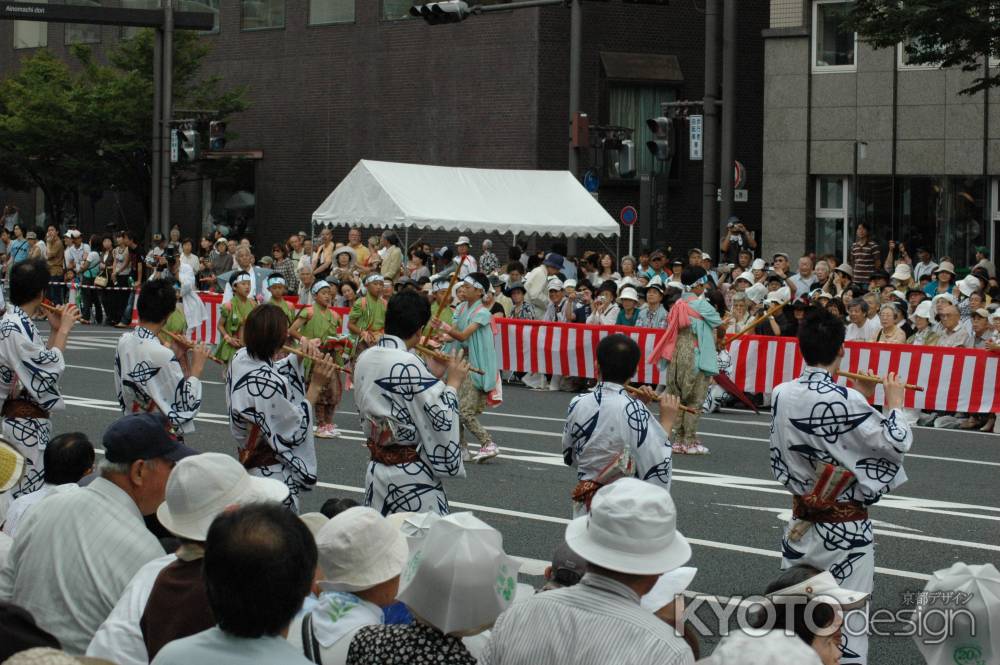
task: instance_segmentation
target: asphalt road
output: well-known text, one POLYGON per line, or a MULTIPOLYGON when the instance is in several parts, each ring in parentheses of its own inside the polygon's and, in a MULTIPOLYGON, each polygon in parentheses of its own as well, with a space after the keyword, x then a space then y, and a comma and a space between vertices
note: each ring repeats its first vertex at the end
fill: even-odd
MULTIPOLYGON (((873 508, 877 548, 874 608, 906 608, 908 593, 922 590, 930 574, 957 561, 972 563, 998 562, 1000 549, 1000 497, 997 480, 1000 469, 1000 438, 996 435, 918 428, 912 454, 907 457, 908 482, 873 508)), ((675 456, 672 494, 679 509, 679 529, 691 540, 694 552, 691 564, 699 569, 690 589, 699 594, 722 597, 759 594, 778 572, 780 537, 790 509, 790 496, 771 478, 768 457, 769 418, 732 411, 702 419, 701 431, 712 454, 703 457, 675 456)), ((528 559, 521 571, 536 576, 562 535, 571 512, 568 497, 576 476, 561 463, 560 440, 563 417, 571 395, 505 387, 505 404, 482 417, 502 449, 501 457, 486 465, 468 465, 467 478, 445 481, 453 510, 471 510, 503 533, 506 552, 528 559)), ((120 415, 113 390, 112 367, 118 330, 87 326, 73 331, 66 353, 67 369, 62 385, 67 411, 54 416, 55 432, 83 430, 98 442, 105 427, 120 415)), ((317 439, 320 485, 304 497, 303 510, 317 510, 324 500, 336 496, 361 497, 367 451, 363 449, 352 395, 347 393, 335 420, 345 435, 337 439, 317 439)), ((199 450, 235 453, 227 422, 223 380, 219 366, 210 365, 205 374, 205 398, 196 432, 186 440, 199 450)), ((870 663, 922 663, 910 637, 874 637, 870 652, 870 663)), ((710 651, 715 640, 709 637, 702 655, 710 651)))

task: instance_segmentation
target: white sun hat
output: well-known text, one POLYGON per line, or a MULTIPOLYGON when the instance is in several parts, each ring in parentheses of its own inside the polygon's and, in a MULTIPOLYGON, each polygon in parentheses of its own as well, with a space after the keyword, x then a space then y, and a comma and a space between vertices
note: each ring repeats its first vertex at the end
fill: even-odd
POLYGON ((823 665, 819 655, 799 637, 793 634, 789 635, 780 630, 773 630, 762 635, 752 635, 742 631, 733 632, 723 639, 713 652, 710 658, 698 662, 709 665, 823 665))
POLYGON ((638 302, 639 298, 636 290, 632 286, 627 286, 621 290, 621 292, 618 298, 619 301, 627 299, 631 300, 634 302, 638 302))
POLYGON ((940 624, 942 612, 954 612, 954 620, 949 621, 948 635, 942 640, 936 631, 933 638, 929 632, 922 637, 917 634, 914 639, 927 665, 945 665, 985 663, 993 664, 1000 662, 1000 573, 993 564, 971 565, 958 561, 950 567, 933 573, 924 590, 927 594, 927 601, 917 603, 915 621, 922 621, 916 625, 928 626, 940 624))
POLYGON ((458 238, 455 243, 456 246, 465 244, 463 245, 471 246, 471 243, 468 237, 463 235, 458 238))
POLYGON ((366 590, 400 575, 408 555, 408 548, 406 539, 395 525, 371 507, 356 506, 337 514, 322 527, 316 537, 319 567, 324 577, 318 583, 323 590, 350 592, 366 590))
POLYGON ((891 278, 892 280, 907 281, 912 278, 912 271, 909 265, 901 263, 896 266, 891 278))
POLYGON ((967 297, 976 291, 980 290, 982 285, 979 279, 972 275, 968 275, 957 283, 961 294, 967 297))
POLYGON ((697 568, 684 566, 662 574, 651 590, 642 596, 640 604, 643 608, 654 612, 675 601, 677 596, 683 593, 690 585, 697 573, 697 568))
POLYGON ((935 317, 931 301, 926 300, 919 303, 913 314, 911 314, 909 318, 912 322, 917 317, 923 318, 929 321, 933 321, 935 317))
POLYGON ((193 541, 206 541, 209 528, 216 516, 230 506, 261 502, 283 502, 289 495, 288 487, 281 481, 249 475, 242 465, 231 456, 219 453, 206 452, 179 460, 167 479, 164 502, 158 507, 156 514, 161 524, 174 535, 193 541))
POLYGON ((841 609, 853 609, 861 606, 869 599, 870 593, 848 589, 839 586, 832 574, 828 571, 824 571, 799 583, 767 594, 767 597, 776 603, 781 603, 782 599, 805 598, 809 600, 818 599, 832 605, 839 605, 841 609))
POLYGON ((751 266, 751 270, 765 270, 767 265, 765 261, 760 258, 756 258, 753 262, 751 266))
POLYGON ((767 287, 761 283, 756 283, 745 290, 746 297, 757 304, 763 303, 768 294, 767 287))
POLYGON ((397 598, 408 606, 413 614, 446 634, 477 633, 491 626, 499 615, 513 603, 517 590, 517 572, 521 564, 503 551, 501 533, 468 512, 449 514, 434 521, 426 535, 411 555, 404 568, 397 598))
POLYGON ((768 293, 765 299, 764 303, 787 303, 790 299, 790 291, 789 287, 785 286, 768 293))
POLYGON ((567 527, 565 539, 571 549, 590 563, 611 570, 628 574, 647 575, 661 574, 677 568, 689 560, 691 555, 690 545, 676 527, 676 507, 669 493, 663 488, 632 478, 623 478, 600 489, 593 498, 590 514, 574 519, 567 527))
POLYGON ((321 528, 330 520, 326 516, 319 512, 307 512, 309 513, 300 514, 299 518, 306 526, 315 539, 321 528))

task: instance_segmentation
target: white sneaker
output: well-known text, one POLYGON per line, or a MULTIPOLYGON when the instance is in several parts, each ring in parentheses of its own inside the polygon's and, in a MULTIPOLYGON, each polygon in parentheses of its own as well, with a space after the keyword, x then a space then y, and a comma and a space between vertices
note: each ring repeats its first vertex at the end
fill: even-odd
POLYGON ((474 462, 478 464, 483 463, 498 456, 500 451, 498 447, 495 443, 492 442, 481 447, 479 453, 474 457, 474 462))
POLYGON ((467 448, 462 448, 462 462, 470 462, 474 461, 475 455, 467 448))

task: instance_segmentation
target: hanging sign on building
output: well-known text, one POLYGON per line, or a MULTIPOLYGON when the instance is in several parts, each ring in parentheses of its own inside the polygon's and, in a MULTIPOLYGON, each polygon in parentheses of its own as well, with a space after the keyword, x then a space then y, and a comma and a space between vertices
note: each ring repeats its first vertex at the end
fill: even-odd
POLYGON ((703 115, 693 115, 688 117, 689 129, 689 160, 700 161, 703 157, 703 115))

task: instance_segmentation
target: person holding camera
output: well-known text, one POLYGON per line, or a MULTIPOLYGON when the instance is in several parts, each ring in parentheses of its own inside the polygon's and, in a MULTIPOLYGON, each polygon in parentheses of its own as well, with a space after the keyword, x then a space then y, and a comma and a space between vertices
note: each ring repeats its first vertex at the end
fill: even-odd
POLYGON ((746 250, 757 250, 757 241, 750 235, 745 226, 738 217, 732 215, 727 222, 726 228, 726 232, 723 236, 720 243, 720 250, 725 262, 734 264, 738 263, 740 252, 746 250))

